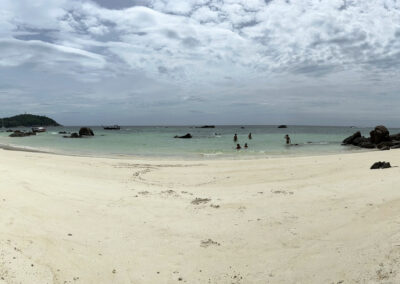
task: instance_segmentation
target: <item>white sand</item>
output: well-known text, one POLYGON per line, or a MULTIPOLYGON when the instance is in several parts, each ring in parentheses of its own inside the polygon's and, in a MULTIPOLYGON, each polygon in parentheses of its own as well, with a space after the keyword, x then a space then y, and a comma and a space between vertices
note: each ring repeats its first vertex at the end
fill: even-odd
POLYGON ((146 161, 60 156, 54 155, 0 150, 0 283, 336 283, 400 283, 400 168, 369 170, 370 164, 381 159, 400 166, 400 150, 329 156, 236 161, 146 161), (196 205, 191 203, 196 198, 210 198, 209 202, 196 205))

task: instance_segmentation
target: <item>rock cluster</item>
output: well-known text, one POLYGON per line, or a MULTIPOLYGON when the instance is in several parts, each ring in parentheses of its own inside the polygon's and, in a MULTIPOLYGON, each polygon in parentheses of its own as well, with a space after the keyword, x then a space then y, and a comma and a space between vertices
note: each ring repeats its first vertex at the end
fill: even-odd
POLYGON ((73 133, 69 136, 62 136, 65 138, 81 138, 90 136, 94 136, 94 132, 90 128, 86 127, 84 127, 79 130, 79 133, 73 133))
POLYGON ((387 150, 391 149, 400 148, 400 134, 390 135, 388 129, 384 126, 380 125, 375 127, 375 129, 370 132, 370 137, 367 138, 361 135, 359 131, 350 136, 343 140, 342 145, 352 145, 357 146, 362 148, 366 148, 370 149, 377 148, 381 150, 387 150))
POLYGON ((35 135, 37 134, 34 132, 25 132, 17 130, 15 131, 11 134, 10 133, 9 137, 25 137, 35 135))

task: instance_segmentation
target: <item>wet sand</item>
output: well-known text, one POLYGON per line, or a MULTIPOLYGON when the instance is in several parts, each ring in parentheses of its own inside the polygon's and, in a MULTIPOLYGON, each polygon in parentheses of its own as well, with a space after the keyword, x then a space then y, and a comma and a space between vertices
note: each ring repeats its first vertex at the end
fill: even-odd
POLYGON ((323 156, 282 158, 255 160, 182 161, 120 159, 79 157, 0 150, 0 283, 400 283, 400 167, 381 170, 369 170, 372 163, 378 161, 389 161, 394 166, 400 166, 400 150, 323 156))

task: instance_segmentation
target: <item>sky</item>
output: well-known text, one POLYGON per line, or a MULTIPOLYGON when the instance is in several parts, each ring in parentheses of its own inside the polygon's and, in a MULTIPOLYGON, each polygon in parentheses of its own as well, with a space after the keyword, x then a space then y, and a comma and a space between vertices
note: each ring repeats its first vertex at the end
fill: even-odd
POLYGON ((344 125, 369 126, 383 124, 393 127, 400 126, 400 1, 392 0, 106 0, 0 0, 0 117, 24 113, 47 115, 65 125, 97 125, 108 124, 135 125, 250 124, 344 125))

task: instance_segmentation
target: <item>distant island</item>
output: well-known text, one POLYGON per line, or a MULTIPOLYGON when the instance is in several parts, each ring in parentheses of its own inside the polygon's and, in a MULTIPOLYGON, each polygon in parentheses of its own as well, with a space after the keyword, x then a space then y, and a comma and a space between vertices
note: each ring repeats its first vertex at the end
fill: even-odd
POLYGON ((15 116, 6 118, 2 118, 2 122, 0 122, 0 127, 2 126, 6 128, 17 127, 22 127, 43 126, 61 126, 56 121, 48 117, 29 114, 22 114, 15 116))

